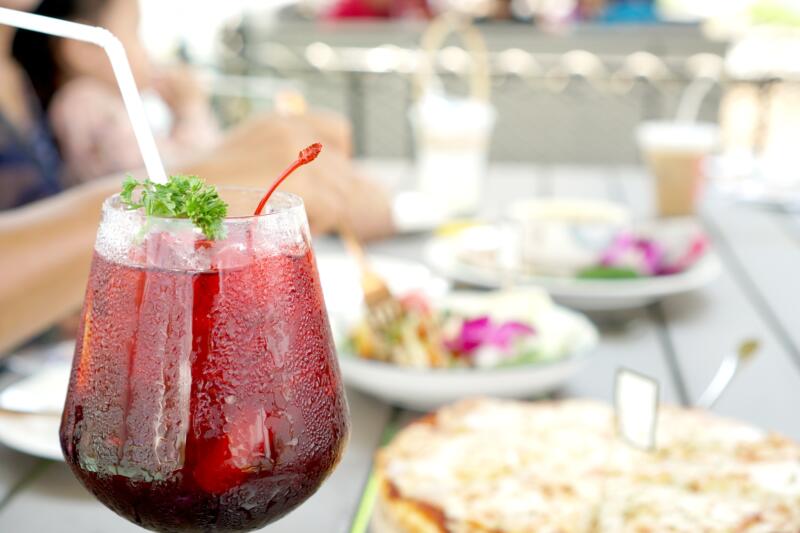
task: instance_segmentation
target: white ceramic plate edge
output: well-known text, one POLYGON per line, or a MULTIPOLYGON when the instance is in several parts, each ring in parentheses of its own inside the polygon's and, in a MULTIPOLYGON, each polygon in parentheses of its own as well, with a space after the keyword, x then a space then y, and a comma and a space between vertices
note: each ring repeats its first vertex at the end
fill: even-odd
MULTIPOLYGON (((710 252, 698 264, 685 272, 671 276, 633 280, 577 280, 530 276, 522 279, 521 283, 528 285, 536 285, 548 291, 553 297, 586 300, 620 300, 629 299, 645 301, 652 301, 667 296, 691 291, 706 285, 715 279, 721 272, 721 263, 714 252, 710 252)), ((424 256, 426 261, 435 272, 454 280, 487 288, 497 288, 501 282, 493 273, 481 268, 457 262, 452 239, 442 238, 433 238, 425 247, 424 256)))
POLYGON ((0 442, 4 445, 19 452, 54 461, 64 461, 60 446, 58 434, 60 423, 60 417, 49 415, 24 415, 2 414, 0 418, 0 442))

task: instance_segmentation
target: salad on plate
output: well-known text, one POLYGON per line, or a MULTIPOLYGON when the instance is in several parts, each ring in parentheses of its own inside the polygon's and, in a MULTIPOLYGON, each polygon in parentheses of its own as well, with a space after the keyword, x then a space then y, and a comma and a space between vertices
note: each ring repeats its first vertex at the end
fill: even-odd
POLYGON ((361 358, 385 362, 404 367, 423 368, 493 368, 552 361, 566 357, 572 351, 569 312, 553 304, 546 292, 533 288, 479 293, 452 293, 436 305, 418 291, 405 294, 400 300, 402 311, 396 320, 382 327, 377 326, 365 316, 350 329, 346 343, 346 350, 361 358))

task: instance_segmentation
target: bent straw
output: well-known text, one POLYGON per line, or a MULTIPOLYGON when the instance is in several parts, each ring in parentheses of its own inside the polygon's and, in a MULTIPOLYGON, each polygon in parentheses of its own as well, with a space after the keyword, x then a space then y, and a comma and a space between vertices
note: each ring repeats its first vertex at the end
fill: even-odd
POLYGON ((697 78, 688 85, 680 99, 675 119, 676 122, 687 122, 692 123, 697 121, 701 106, 708 93, 712 90, 716 82, 708 78, 697 78))
POLYGON ((116 36, 106 29, 4 8, 0 8, 0 23, 22 29, 85 42, 97 45, 104 49, 111 63, 127 111, 133 127, 134 133, 150 179, 155 182, 166 183, 167 177, 153 135, 146 118, 145 111, 123 45, 116 36))

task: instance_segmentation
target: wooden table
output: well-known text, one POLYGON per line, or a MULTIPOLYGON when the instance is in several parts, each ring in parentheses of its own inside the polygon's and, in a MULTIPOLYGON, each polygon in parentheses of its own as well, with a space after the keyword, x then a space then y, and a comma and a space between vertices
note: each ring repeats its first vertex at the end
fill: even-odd
MULTIPOLYGON (((662 385, 662 398, 669 403, 689 403, 698 396, 715 371, 722 357, 747 335, 760 338, 763 348, 757 359, 745 367, 714 410, 800 439, 800 217, 738 205, 710 196, 701 217, 725 266, 721 278, 701 291, 613 317, 598 316, 603 335, 599 348, 589 364, 561 394, 568 396, 584 396, 610 400, 614 371, 622 365, 658 378, 662 385)), ((12 533, 107 533, 139 530, 98 503, 80 487, 64 465, 35 459, 0 447, 0 531, 12 533)), ((403 413, 350 389, 349 396, 353 422, 352 441, 340 467, 315 496, 288 517, 266 529, 275 533, 349 532, 371 464, 371 459, 388 419, 403 413)), ((533 195, 564 195, 606 198, 627 203, 641 216, 651 212, 646 175, 638 168, 582 167, 578 168, 499 165, 491 169, 484 205, 487 215, 500 213, 510 199, 533 195)), ((419 258, 423 236, 404 236, 372 246, 373 252, 402 258, 419 258)), ((375 164, 373 170, 391 182, 402 181, 409 169, 405 164, 375 164)), ((318 239, 317 247, 325 251, 339 248, 332 239, 318 239)))

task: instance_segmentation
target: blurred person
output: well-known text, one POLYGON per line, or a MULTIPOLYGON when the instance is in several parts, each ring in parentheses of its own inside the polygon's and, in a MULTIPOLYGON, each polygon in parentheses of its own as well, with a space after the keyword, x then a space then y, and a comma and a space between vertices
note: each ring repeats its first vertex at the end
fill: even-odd
MULTIPOLYGON (((139 37, 139 4, 137 0, 44 0, 36 5, 35 13, 105 27, 120 38, 126 50, 133 73, 140 87, 155 86, 173 111, 176 120, 170 136, 159 143, 159 150, 167 166, 174 169, 205 169, 212 159, 214 172, 195 172, 213 182, 224 182, 263 187, 271 169, 293 160, 299 149, 318 140, 327 146, 319 165, 287 183, 283 188, 304 197, 313 231, 320 233, 331 231, 344 213, 357 222, 364 237, 385 234, 389 231, 387 196, 374 183, 358 175, 349 160, 351 153, 351 132, 348 122, 333 113, 309 112, 299 116, 264 116, 237 130, 217 136, 208 98, 183 68, 172 68, 156 76, 139 37), (197 166, 195 160, 219 144, 219 149, 197 166), (267 157, 257 166, 252 159, 256 152, 267 157), (371 203, 358 196, 366 190, 375 201, 371 203)), ((48 190, 52 194, 67 185, 143 167, 143 163, 133 131, 110 64, 101 48, 87 43, 23 31, 16 34, 12 51, 38 97, 38 108, 47 110, 61 156, 67 164, 59 172, 60 186, 48 190)), ((57 168, 59 154, 49 143, 49 152, 57 168)))
MULTIPOLYGON (((30 32, 19 32, 14 40, 13 51, 16 60, 24 68, 49 119, 70 179, 80 182, 128 169, 141 167, 143 163, 136 145, 134 134, 110 64, 103 50, 92 44, 30 32)), ((107 28, 120 39, 126 51, 137 85, 146 95, 153 89, 168 108, 172 124, 169 130, 158 135, 159 150, 167 164, 179 164, 198 151, 212 147, 218 141, 218 131, 208 98, 187 67, 175 66, 157 70, 152 67, 143 43, 139 37, 139 5, 137 0, 42 0, 35 10, 36 14, 107 28)))
MULTIPOLYGON (((102 202, 109 196, 120 191, 123 175, 117 174, 83 183, 67 188, 62 177, 62 166, 46 120, 26 73, 15 61, 11 52, 15 29, 0 25, 0 192, 0 308, 6 310, 0 323, 0 355, 75 312, 82 302, 102 202)), ((313 232, 320 233, 334 230, 342 219, 347 219, 363 239, 384 236, 392 232, 390 203, 384 189, 355 172, 350 159, 350 129, 346 121, 336 115, 310 113, 300 116, 266 115, 249 120, 224 135, 216 146, 198 155, 190 162, 171 167, 169 171, 203 176, 211 183, 265 188, 296 156, 299 149, 320 140, 326 147, 318 161, 297 171, 280 189, 303 196, 313 232)), ((33 0, 0 0, 0 7, 32 10, 38 4, 33 0)), ((134 176, 142 177, 144 170, 129 169, 134 176)))
MULTIPOLYGON (((11 208, 55 194, 62 190, 61 161, 47 120, 25 73, 12 58, 12 46, 15 28, 0 25, 0 209, 11 208)), ((37 0, 0 0, 0 6, 20 10, 30 10, 36 7, 37 0)))
MULTIPOLYGON (((117 175, 84 183, 43 200, 0 212, 0 309, 8 310, 0 321, 0 355, 79 310, 83 297, 102 203, 107 197, 120 191, 123 175, 117 175)), ((266 187, 297 154, 298 149, 318 139, 332 147, 338 143, 330 134, 346 127, 326 117, 326 134, 313 127, 320 118, 264 116, 244 123, 226 135, 218 147, 188 166, 179 168, 178 172, 209 177, 208 181, 215 184, 266 187)), ((363 239, 388 235, 392 228, 391 211, 384 190, 373 182, 354 174, 350 160, 342 151, 325 149, 314 164, 302 167, 280 189, 300 194, 304 200, 312 230, 317 233, 335 230, 341 220, 347 220, 363 239)))
MULTIPOLYGON (((335 229, 335 220, 347 211, 350 217, 361 222, 362 233, 367 236, 387 233, 388 200, 376 185, 358 175, 350 163, 351 133, 347 121, 332 113, 309 112, 299 116, 264 116, 240 129, 218 137, 207 97, 184 68, 172 68, 155 75, 139 36, 139 2, 135 0, 1 0, 10 7, 33 9, 39 14, 106 27, 121 39, 139 86, 155 86, 177 117, 170 136, 158 145, 168 167, 175 169, 206 168, 209 160, 214 160, 214 172, 197 172, 213 182, 226 182, 263 187, 269 171, 292 160, 300 148, 318 140, 325 144, 326 150, 317 168, 302 173, 283 187, 304 197, 312 227, 318 233, 335 229), (194 160, 217 145, 221 147, 197 165, 194 160), (249 149, 267 157, 256 166, 249 149), (375 203, 359 200, 359 193, 368 190, 375 203), (302 177, 314 175, 313 181, 302 177), (230 176, 234 166, 237 175, 230 176), (254 141, 270 145, 255 145, 254 141)), ((10 47, 13 29, 5 27, 6 42, 4 60, 22 88, 7 108, 18 109, 21 101, 29 101, 43 133, 32 144, 43 145, 44 161, 37 166, 48 169, 30 180, 38 183, 37 192, 14 201, 0 202, 0 208, 12 207, 56 193, 75 181, 66 176, 78 174, 78 182, 140 168, 144 165, 112 70, 103 50, 91 44, 29 32, 18 32, 10 47), (48 110, 57 143, 54 147, 42 109, 48 110), (58 158, 66 159, 66 171, 58 158), (8 55, 10 49, 17 63, 8 55)), ((16 131, 9 139, 25 137, 16 131)), ((0 169, 9 167, 0 160, 0 169)), ((0 149, 10 144, 0 141, 0 149)), ((21 181, 17 169, 14 180, 21 181)), ((34 152, 33 146, 22 153, 34 152)))

